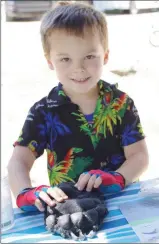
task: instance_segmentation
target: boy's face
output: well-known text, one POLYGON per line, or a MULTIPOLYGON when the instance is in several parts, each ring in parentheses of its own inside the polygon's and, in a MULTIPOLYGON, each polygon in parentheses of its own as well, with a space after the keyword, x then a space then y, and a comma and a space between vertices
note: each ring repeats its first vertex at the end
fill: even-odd
POLYGON ((58 78, 61 83, 62 83, 65 90, 66 91, 77 93, 87 93, 96 86, 97 82, 100 80, 103 66, 107 61, 108 57, 108 54, 104 52, 104 49, 101 43, 98 33, 96 35, 92 35, 86 34, 84 38, 79 37, 72 35, 70 35, 63 31, 57 31, 51 34, 50 41, 50 56, 48 62, 50 68, 55 70, 58 78))

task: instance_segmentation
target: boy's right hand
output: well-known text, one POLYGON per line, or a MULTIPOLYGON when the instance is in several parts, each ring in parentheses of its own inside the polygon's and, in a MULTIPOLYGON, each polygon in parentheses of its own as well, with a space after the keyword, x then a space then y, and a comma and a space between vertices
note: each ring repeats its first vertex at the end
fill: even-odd
POLYGON ((44 206, 42 202, 43 202, 49 205, 49 206, 53 206, 56 205, 56 201, 59 202, 61 202, 67 199, 68 197, 61 189, 55 186, 53 187, 42 185, 40 186, 35 188, 26 188, 19 193, 16 199, 16 203, 18 207, 25 211, 37 211, 37 209, 40 211, 44 211, 44 206), (53 201, 52 199, 53 197, 53 201))

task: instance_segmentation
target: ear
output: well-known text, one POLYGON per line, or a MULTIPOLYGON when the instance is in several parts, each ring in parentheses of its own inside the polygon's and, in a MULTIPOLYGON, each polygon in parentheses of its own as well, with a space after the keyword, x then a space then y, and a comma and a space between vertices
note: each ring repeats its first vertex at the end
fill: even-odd
POLYGON ((104 65, 107 64, 109 56, 109 50, 107 50, 106 54, 105 52, 104 61, 104 65))
POLYGON ((48 58, 47 61, 48 65, 51 70, 54 70, 54 67, 52 63, 48 58))

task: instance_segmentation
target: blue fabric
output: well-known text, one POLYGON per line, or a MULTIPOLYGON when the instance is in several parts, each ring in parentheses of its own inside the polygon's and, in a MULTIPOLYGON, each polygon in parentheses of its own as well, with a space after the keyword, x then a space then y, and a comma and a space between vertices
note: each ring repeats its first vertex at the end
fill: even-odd
POLYGON ((86 115, 85 116, 85 117, 87 121, 88 122, 92 122, 93 121, 93 117, 94 113, 86 115))
MULTIPOLYGON (((105 219, 100 231, 98 233, 96 238, 90 239, 85 240, 87 241, 82 241, 82 243, 89 243, 93 242, 100 243, 135 243, 139 242, 139 239, 125 218, 122 214, 119 208, 119 204, 137 200, 137 194, 140 189, 139 183, 135 183, 123 189, 120 193, 112 194, 105 194, 106 198, 106 205, 109 212, 105 219)), ((24 213, 19 209, 14 209, 15 219, 15 223, 14 227, 10 230, 6 231, 1 237, 2 243, 6 242, 11 243, 40 243, 38 242, 45 243, 43 242, 52 243, 58 243, 56 242, 65 243, 69 241, 64 239, 58 235, 54 235, 50 233, 45 229, 43 219, 43 213, 32 212, 28 213, 24 213)), ((73 242, 76 243, 76 241, 73 242)))
POLYGON ((120 192, 122 189, 119 184, 114 184, 112 185, 107 185, 109 186, 101 185, 100 184, 99 188, 102 193, 107 192, 107 193, 111 193, 114 192, 112 193, 120 192))
POLYGON ((34 211, 32 212, 37 211, 39 212, 38 208, 34 205, 29 205, 31 206, 25 205, 27 206, 23 206, 20 208, 24 211, 34 211))

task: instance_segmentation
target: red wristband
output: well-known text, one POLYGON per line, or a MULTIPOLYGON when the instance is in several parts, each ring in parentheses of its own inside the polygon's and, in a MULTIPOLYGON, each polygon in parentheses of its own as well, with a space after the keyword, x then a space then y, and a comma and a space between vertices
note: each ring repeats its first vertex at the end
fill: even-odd
POLYGON ((43 191, 46 191, 49 187, 50 186, 42 185, 41 186, 33 188, 26 188, 22 190, 19 194, 16 199, 16 203, 19 208, 23 207, 24 206, 28 206, 33 205, 35 204, 35 200, 39 197, 39 194, 42 189, 46 189, 43 191))

